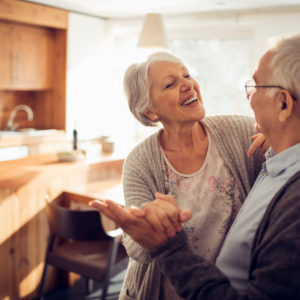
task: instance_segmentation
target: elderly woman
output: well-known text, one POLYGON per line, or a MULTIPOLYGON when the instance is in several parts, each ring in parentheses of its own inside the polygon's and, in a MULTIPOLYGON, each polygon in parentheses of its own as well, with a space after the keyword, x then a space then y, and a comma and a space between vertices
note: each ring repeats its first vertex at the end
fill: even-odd
MULTIPOLYGON (((183 225, 194 251, 211 261, 215 261, 226 234, 247 194, 250 190, 260 170, 264 158, 258 151, 249 159, 246 152, 251 144, 251 136, 255 134, 253 118, 243 116, 224 116, 206 117, 199 85, 190 75, 188 69, 180 59, 168 52, 158 52, 153 54, 144 63, 131 65, 126 72, 124 80, 125 91, 131 112, 143 125, 152 126, 159 122, 163 125, 163 128, 136 146, 125 161, 123 173, 123 184, 126 207, 134 206, 139 207, 154 200, 156 192, 173 195, 180 207, 193 210, 193 218, 183 225)), ((123 242, 131 259, 119 299, 133 299, 148 300, 168 299, 173 300, 180 299, 169 282, 159 270, 156 264, 152 262, 147 250, 132 240, 128 235, 124 234, 123 242)), ((169 237, 176 233, 168 232, 169 237)))

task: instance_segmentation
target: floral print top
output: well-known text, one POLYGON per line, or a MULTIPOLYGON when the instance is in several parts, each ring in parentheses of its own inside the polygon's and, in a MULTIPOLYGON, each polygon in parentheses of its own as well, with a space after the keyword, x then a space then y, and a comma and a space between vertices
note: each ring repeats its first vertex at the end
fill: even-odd
POLYGON ((173 195, 178 203, 179 207, 192 210, 193 216, 189 221, 183 224, 184 229, 188 235, 190 243, 195 252, 209 260, 214 262, 219 252, 226 234, 238 212, 241 206, 241 200, 237 186, 233 177, 219 154, 216 146, 208 133, 208 139, 209 143, 206 158, 200 170, 192 174, 182 174, 175 170, 168 160, 162 148, 161 151, 165 182, 169 194, 173 195))

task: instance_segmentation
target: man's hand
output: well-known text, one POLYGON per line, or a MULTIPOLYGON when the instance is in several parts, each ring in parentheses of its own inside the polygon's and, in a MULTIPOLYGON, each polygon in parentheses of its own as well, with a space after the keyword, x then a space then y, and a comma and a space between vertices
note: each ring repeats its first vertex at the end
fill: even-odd
POLYGON ((112 220, 130 236, 131 238, 144 247, 148 249, 153 249, 157 247, 167 240, 168 238, 165 232, 157 232, 144 218, 136 216, 130 213, 124 208, 110 200, 103 200, 105 201, 98 200, 94 200, 89 203, 90 206, 98 210, 107 217, 112 220))
POLYGON ((181 222, 185 222, 191 218, 192 214, 191 210, 181 210, 178 206, 176 201, 172 195, 166 195, 159 193, 155 194, 156 199, 152 201, 148 202, 141 208, 129 208, 128 211, 134 215, 138 217, 143 217, 148 223, 152 225, 154 229, 158 232, 166 232, 168 237, 172 237, 176 235, 176 232, 182 231, 181 222))

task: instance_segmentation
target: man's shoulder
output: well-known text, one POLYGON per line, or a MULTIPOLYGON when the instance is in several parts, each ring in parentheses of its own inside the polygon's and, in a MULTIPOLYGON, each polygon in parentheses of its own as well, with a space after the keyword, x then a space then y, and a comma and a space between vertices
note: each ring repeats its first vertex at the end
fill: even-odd
POLYGON ((267 210, 267 215, 272 216, 277 220, 282 218, 284 215, 289 216, 285 219, 291 220, 293 216, 300 220, 299 209, 300 211, 300 170, 299 170, 287 180, 287 181, 277 192, 274 196, 267 210))
MULTIPOLYGON (((300 170, 298 170, 295 174, 290 177, 281 190, 291 195, 295 195, 300 196, 300 170)), ((299 208, 300 206, 300 201, 296 201, 298 202, 294 204, 298 206, 299 208)))
POLYGON ((286 239, 293 238, 296 236, 299 237, 300 227, 300 217, 299 213, 300 209, 300 169, 299 171, 289 178, 289 179, 276 193, 269 204, 261 222, 260 223, 255 237, 253 249, 257 248, 260 243, 264 240, 268 240, 273 243, 273 241, 277 243, 286 239))

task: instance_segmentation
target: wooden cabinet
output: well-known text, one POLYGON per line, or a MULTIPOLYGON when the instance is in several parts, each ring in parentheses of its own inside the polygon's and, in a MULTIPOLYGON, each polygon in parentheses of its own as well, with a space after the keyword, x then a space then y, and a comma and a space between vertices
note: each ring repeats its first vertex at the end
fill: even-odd
POLYGON ((1 49, 0 69, 2 70, 0 80, 0 89, 11 90, 37 90, 50 89, 52 85, 52 67, 54 43, 54 37, 53 30, 45 28, 23 24, 17 24, 13 22, 0 21, 0 45, 4 45, 3 49, 1 49))
POLYGON ((66 69, 67 53, 66 48, 67 40, 68 12, 63 10, 17 0, 0 0, 0 103, 0 129, 5 128, 11 112, 16 105, 24 104, 30 106, 34 113, 34 119, 29 123, 26 114, 18 113, 16 121, 24 127, 33 127, 39 129, 59 129, 64 130, 66 126, 66 69))
POLYGON ((3 22, 0 21, 0 70, 4 70, 0 73, 0 88, 9 86, 11 79, 11 73, 12 75, 11 66, 11 62, 12 44, 9 39, 11 35, 11 28, 8 26, 3 26, 3 22))

